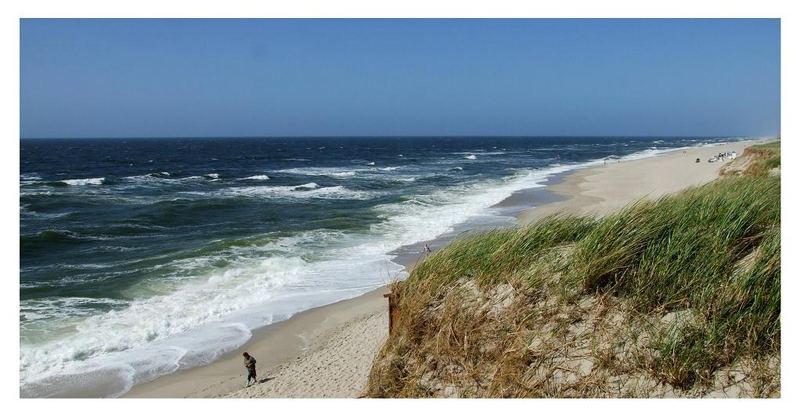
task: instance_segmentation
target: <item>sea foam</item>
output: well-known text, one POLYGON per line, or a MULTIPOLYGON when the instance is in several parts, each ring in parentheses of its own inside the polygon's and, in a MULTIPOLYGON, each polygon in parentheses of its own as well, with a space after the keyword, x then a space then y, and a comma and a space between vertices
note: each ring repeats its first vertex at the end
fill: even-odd
POLYGON ((62 180, 59 182, 72 186, 98 185, 102 185, 105 179, 103 176, 98 178, 74 179, 70 179, 62 180))
POLYGON ((291 186, 248 186, 232 187, 221 190, 205 193, 202 195, 216 197, 244 197, 278 199, 340 199, 363 200, 371 199, 379 194, 373 191, 362 191, 349 189, 343 186, 336 186, 322 187, 312 182, 304 184, 291 186))

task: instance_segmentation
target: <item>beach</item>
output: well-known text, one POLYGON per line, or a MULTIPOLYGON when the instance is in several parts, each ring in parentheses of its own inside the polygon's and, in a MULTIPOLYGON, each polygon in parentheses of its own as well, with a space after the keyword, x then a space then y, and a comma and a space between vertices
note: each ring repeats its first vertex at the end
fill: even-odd
POLYGON ((125 397, 219 397, 231 394, 235 397, 357 397, 365 386, 372 360, 388 334, 388 307, 383 295, 387 288, 380 288, 358 297, 302 312, 289 319, 254 332, 252 339, 242 348, 227 354, 209 365, 180 371, 134 387, 125 397), (259 384, 243 389, 247 377, 243 364, 242 351, 247 351, 257 359, 259 384))
POLYGON ((548 190, 564 199, 525 211, 518 216, 522 225, 552 214, 561 213, 602 216, 619 209, 640 199, 653 199, 679 191, 688 187, 701 185, 717 178, 719 169, 727 162, 708 162, 709 158, 721 152, 734 151, 739 155, 750 145, 764 142, 764 140, 753 140, 676 150, 648 158, 626 161, 607 161, 606 164, 576 171, 566 176, 563 181, 549 186, 548 190))
MULTIPOLYGON (((302 312, 285 321, 254 331, 253 336, 246 344, 208 365, 180 371, 134 387, 125 397, 360 397, 363 393, 372 362, 388 334, 388 310, 384 287, 358 297, 302 312), (241 355, 242 351, 249 351, 258 361, 259 383, 243 389, 246 377, 241 355)), ((655 198, 706 183, 718 177, 718 170, 725 162, 707 162, 709 158, 721 152, 736 151, 740 156, 746 147, 760 141, 743 141, 666 152, 652 157, 632 160, 610 160, 603 164, 570 172, 544 190, 558 196, 557 200, 519 213, 520 225, 554 213, 568 213, 590 215, 603 215, 644 198, 655 198)))

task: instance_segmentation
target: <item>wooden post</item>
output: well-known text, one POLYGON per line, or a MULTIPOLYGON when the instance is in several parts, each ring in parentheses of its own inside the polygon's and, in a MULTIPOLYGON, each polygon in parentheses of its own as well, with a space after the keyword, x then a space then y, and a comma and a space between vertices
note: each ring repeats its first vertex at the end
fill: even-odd
POLYGON ((393 328, 393 324, 395 320, 396 310, 396 295, 391 292, 383 294, 383 296, 388 299, 389 313, 389 333, 391 334, 393 328))

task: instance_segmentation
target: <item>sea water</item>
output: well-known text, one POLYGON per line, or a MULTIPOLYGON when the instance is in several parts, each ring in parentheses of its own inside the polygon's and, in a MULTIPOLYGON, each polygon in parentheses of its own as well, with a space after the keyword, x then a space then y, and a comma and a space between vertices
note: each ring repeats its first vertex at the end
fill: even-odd
POLYGON ((252 330, 287 318, 300 311, 359 295, 407 275, 395 258, 398 249, 458 230, 514 224, 514 219, 495 206, 519 190, 541 187, 550 175, 608 160, 646 157, 675 148, 705 145, 739 138, 680 137, 394 137, 356 138, 73 139, 21 140, 20 205, 21 272, 20 277, 20 379, 22 396, 120 396, 134 385, 180 369, 205 364, 248 341, 252 330))

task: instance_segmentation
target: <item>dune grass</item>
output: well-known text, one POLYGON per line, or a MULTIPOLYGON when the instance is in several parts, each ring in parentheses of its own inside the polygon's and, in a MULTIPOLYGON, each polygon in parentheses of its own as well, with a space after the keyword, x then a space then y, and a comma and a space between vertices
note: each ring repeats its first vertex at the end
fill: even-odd
POLYGON ((660 347, 664 353, 656 363, 656 370, 671 374, 669 382, 681 386, 690 386, 698 378, 710 379, 714 370, 742 355, 754 355, 778 352, 780 339, 780 192, 778 179, 761 176, 729 178, 658 201, 639 204, 602 220, 577 246, 572 261, 574 273, 570 276, 587 291, 606 292, 632 300, 643 313, 689 309, 700 316, 702 324, 694 331, 679 338, 664 339, 660 347))
POLYGON ((780 147, 780 140, 775 141, 759 145, 749 146, 744 152, 743 156, 752 156, 753 161, 748 168, 745 173, 751 175, 761 175, 766 174, 769 170, 780 166, 780 158, 781 154, 780 147))
MULTIPOLYGON (((522 228, 503 229, 464 237, 443 248, 418 265, 407 280, 393 284, 401 317, 377 361, 370 379, 371 396, 415 396, 415 390, 406 387, 417 359, 403 359, 416 349, 416 356, 449 354, 441 346, 442 325, 448 325, 447 334, 458 333, 464 348, 499 339, 482 328, 458 302, 442 302, 457 282, 471 281, 484 291, 509 283, 526 295, 529 305, 508 312, 535 315, 538 306, 559 293, 575 298, 613 299, 628 304, 640 315, 659 317, 674 311, 687 312, 693 323, 680 329, 655 332, 646 345, 653 353, 623 365, 631 371, 644 371, 658 381, 685 390, 713 383, 716 371, 737 361, 780 355, 780 179, 766 174, 780 158, 780 145, 769 144, 752 150, 759 157, 744 176, 728 177, 654 201, 641 201, 602 219, 571 216, 552 216, 522 228), (440 317, 431 319, 433 308, 440 317)), ((518 384, 527 367, 536 365, 530 354, 508 344, 509 353, 489 358, 485 353, 474 352, 475 360, 507 360, 516 353, 518 370, 503 370, 518 376, 505 378, 507 383, 518 384)), ((556 392, 540 392, 531 387, 496 386, 485 395, 560 395, 556 392)), ((541 329, 519 317, 504 317, 504 331, 536 334, 541 329)))

